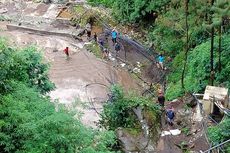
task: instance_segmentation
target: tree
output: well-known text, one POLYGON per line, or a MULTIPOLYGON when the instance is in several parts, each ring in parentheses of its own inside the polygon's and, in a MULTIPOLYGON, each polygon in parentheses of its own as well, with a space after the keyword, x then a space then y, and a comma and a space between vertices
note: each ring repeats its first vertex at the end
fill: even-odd
POLYGON ((70 114, 63 105, 55 106, 46 96, 45 98, 40 95, 33 89, 29 88, 22 83, 13 81, 9 85, 13 88, 9 93, 0 98, 0 152, 3 153, 26 152, 34 152, 61 153, 67 152, 71 153, 82 152, 87 152, 87 150, 91 150, 91 152, 109 152, 110 148, 115 142, 115 136, 113 132, 108 132, 104 131, 102 132, 94 131, 88 128, 84 127, 78 119, 74 118, 75 114, 72 110, 70 114))
POLYGON ((152 100, 146 97, 138 96, 137 96, 133 94, 125 95, 123 89, 119 86, 116 85, 111 88, 111 98, 108 103, 106 103, 103 107, 103 111, 101 115, 100 125, 107 129, 111 130, 115 130, 119 127, 126 128, 140 128, 140 126, 137 118, 133 111, 133 108, 135 108, 139 106, 143 108, 148 111, 152 116, 151 120, 152 120, 156 125, 157 121, 156 119, 160 112, 160 108, 157 104, 152 102, 152 100))
POLYGON ((189 33, 188 17, 188 10, 189 0, 185 0, 185 16, 186 20, 185 18, 186 30, 186 41, 185 56, 184 66, 183 68, 181 82, 183 91, 185 87, 184 88, 184 83, 185 71, 187 62, 189 47, 189 36, 188 31, 189 33))
POLYGON ((170 0, 154 0, 156 1, 148 0, 119 0, 115 1, 113 9, 115 14, 116 19, 123 22, 128 23, 140 23, 146 21, 149 23, 154 23, 156 16, 153 14, 156 13, 164 12, 168 11, 166 9, 169 4, 170 0))
POLYGON ((41 62, 41 57, 39 53, 30 48, 21 51, 11 47, 4 41, 0 40, 0 83, 4 86, 0 86, 0 153, 30 152, 43 153, 43 152, 50 153, 62 153, 66 152, 71 153, 97 153, 95 152, 107 153, 111 152, 112 147, 116 142, 114 131, 98 131, 85 127, 76 116, 78 112, 71 110, 67 111, 63 105, 56 105, 47 97, 41 94, 52 89, 46 87, 48 82, 50 82, 46 72, 48 69, 48 65, 41 62))
MULTIPOLYGON (((197 46, 189 52, 188 56, 187 71, 185 74, 185 86, 186 92, 195 92, 202 93, 207 85, 210 83, 210 41, 212 40, 209 40, 197 46)), ((222 50, 221 54, 222 60, 222 69, 221 73, 217 73, 216 76, 216 84, 229 88, 230 88, 230 78, 228 77, 230 73, 230 63, 228 54, 229 55, 230 54, 229 45, 230 38, 229 34, 226 34, 222 35, 222 50)), ((170 74, 170 77, 174 79, 173 81, 168 83, 166 94, 166 97, 171 100, 183 95, 181 91, 180 92, 181 83, 179 73, 180 72, 176 73, 175 72, 170 74)), ((218 59, 217 52, 214 52, 214 63, 218 62, 218 59)), ((178 60, 177 58, 183 58, 178 56, 174 62, 177 62, 178 60)), ((179 68, 177 69, 183 69, 182 65, 177 67, 179 68)), ((217 69, 218 67, 219 66, 215 65, 214 69, 217 69)), ((216 44, 218 41, 218 39, 214 39, 216 44)))
POLYGON ((225 0, 217 0, 214 4, 214 6, 212 8, 213 12, 214 12, 212 20, 213 24, 213 26, 217 27, 218 29, 219 40, 218 43, 218 54, 219 52, 218 57, 219 57, 218 62, 218 70, 220 74, 221 70, 221 48, 222 44, 221 46, 222 40, 222 29, 224 25, 225 27, 224 22, 224 18, 227 18, 230 14, 230 2, 225 0))
POLYGON ((35 47, 28 47, 24 49, 20 50, 11 47, 7 44, 6 40, 0 39, 0 49, 1 47, 0 54, 0 85, 1 83, 0 89, 0 93, 7 92, 10 88, 9 84, 7 83, 12 79, 21 81, 26 83, 30 86, 35 88, 40 92, 43 94, 48 92, 54 89, 54 84, 49 80, 48 75, 48 71, 49 65, 41 61, 43 60, 43 59, 41 55, 36 49, 35 47))
MULTIPOLYGON (((211 25, 211 42, 210 55, 210 76, 211 84, 213 87, 215 74, 214 69, 214 59, 213 61, 214 55, 214 27, 215 26, 211 25)), ((210 24, 211 24, 212 18, 213 17, 211 17, 213 13, 211 11, 210 18, 210 24)), ((213 6, 214 2, 214 0, 211 0, 211 6, 213 6)))

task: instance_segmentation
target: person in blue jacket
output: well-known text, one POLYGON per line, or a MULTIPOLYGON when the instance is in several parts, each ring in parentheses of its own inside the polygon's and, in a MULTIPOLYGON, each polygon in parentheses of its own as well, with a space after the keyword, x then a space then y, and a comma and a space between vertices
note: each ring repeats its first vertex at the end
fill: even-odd
POLYGON ((159 67, 164 70, 164 64, 163 66, 164 61, 164 57, 161 53, 158 57, 158 59, 159 67))
POLYGON ((170 108, 166 110, 167 121, 171 127, 173 125, 173 121, 175 116, 174 110, 172 106, 170 106, 170 108))
POLYGON ((115 29, 114 28, 111 34, 113 43, 113 46, 117 41, 117 35, 118 35, 115 29))

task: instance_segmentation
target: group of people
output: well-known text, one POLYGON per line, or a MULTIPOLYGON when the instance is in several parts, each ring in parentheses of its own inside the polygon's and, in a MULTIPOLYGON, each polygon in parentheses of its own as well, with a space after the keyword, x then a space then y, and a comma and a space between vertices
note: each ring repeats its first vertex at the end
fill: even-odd
POLYGON ((158 94, 158 102, 161 106, 162 107, 162 111, 165 112, 166 116, 167 123, 171 126, 173 125, 173 121, 175 116, 175 112, 173 106, 171 105, 165 109, 164 102, 165 104, 165 98, 163 93, 161 89, 158 94))
MULTIPOLYGON (((105 45, 104 40, 100 38, 98 40, 98 37, 96 33, 94 33, 93 38, 96 43, 97 41, 101 49, 102 53, 103 59, 106 58, 108 58, 109 54, 108 49, 103 45, 105 45)), ((121 49, 121 47, 119 43, 118 44, 117 39, 118 33, 114 28, 111 33, 111 36, 114 48, 116 52, 116 58, 118 54, 121 49)), ((157 61, 157 67, 163 70, 165 70, 164 63, 164 56, 161 54, 159 54, 157 61)), ((87 23, 85 27, 85 29, 87 36, 88 40, 91 40, 91 33, 92 27, 90 23, 87 23)), ((68 60, 69 56, 69 49, 67 46, 64 50, 65 55, 66 54, 68 60)))
MULTIPOLYGON (((168 124, 171 126, 173 125, 173 120, 175 116, 174 107, 173 109, 172 105, 171 105, 165 109, 165 107, 164 102, 165 104, 165 98, 163 93, 161 89, 158 93, 158 102, 161 106, 162 107, 162 111, 165 112, 167 119, 168 124)), ((93 38, 95 42, 97 42, 101 49, 103 58, 108 58, 109 52, 107 48, 105 47, 105 43, 101 36, 99 39, 96 33, 94 33, 93 38)), ((118 34, 116 30, 114 28, 111 33, 111 36, 114 48, 116 52, 116 58, 121 48, 120 44, 117 42, 117 38, 118 34)), ((164 57, 161 53, 158 57, 158 59, 157 66, 163 70, 164 70, 164 64, 163 66, 164 61, 164 57)), ((91 38, 91 25, 89 24, 86 25, 86 30, 87 36, 90 41, 91 38)), ((64 49, 64 53, 66 54, 67 60, 69 57, 69 47, 67 47, 64 49)))
MULTIPOLYGON (((107 59, 109 55, 109 51, 108 48, 105 47, 105 40, 101 37, 98 38, 97 34, 95 33, 94 32, 93 38, 95 42, 97 42, 102 52, 102 57, 103 59, 107 59)), ((116 52, 116 57, 119 52, 121 48, 119 43, 117 42, 117 38, 118 34, 116 30, 114 28, 111 33, 111 36, 114 48, 116 52)))
MULTIPOLYGON (((109 54, 108 48, 105 47, 105 40, 101 39, 103 38, 101 37, 98 38, 96 31, 93 36, 93 40, 98 43, 99 46, 102 52, 102 58, 104 59, 108 58, 109 54)), ((113 42, 114 49, 116 52, 116 58, 121 48, 120 45, 117 41, 118 32, 114 29, 113 29, 111 33, 112 42, 113 42)), ((87 23, 85 27, 85 31, 87 35, 87 39, 90 41, 92 40, 91 37, 92 33, 91 35, 92 27, 90 23, 87 23)), ((66 47, 64 50, 65 56, 66 54, 67 59, 69 59, 69 47, 66 47)))

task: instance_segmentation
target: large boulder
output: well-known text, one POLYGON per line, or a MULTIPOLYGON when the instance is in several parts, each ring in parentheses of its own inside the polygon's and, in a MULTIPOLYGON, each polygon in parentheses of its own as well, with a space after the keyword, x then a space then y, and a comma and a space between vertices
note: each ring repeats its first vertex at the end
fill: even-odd
POLYGON ((193 107, 197 105, 197 102, 194 96, 190 93, 189 93, 185 96, 184 100, 185 104, 186 104, 188 105, 186 106, 193 107))
POLYGON ((118 128, 116 131, 118 139, 120 142, 123 152, 128 153, 140 153, 138 152, 145 153, 155 153, 155 145, 152 141, 147 138, 142 134, 138 135, 133 135, 128 132, 128 131, 121 128, 118 128))

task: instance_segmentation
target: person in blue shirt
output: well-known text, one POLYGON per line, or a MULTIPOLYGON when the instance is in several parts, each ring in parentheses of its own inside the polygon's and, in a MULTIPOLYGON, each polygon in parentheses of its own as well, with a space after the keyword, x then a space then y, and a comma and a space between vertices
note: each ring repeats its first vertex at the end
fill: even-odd
POLYGON ((113 43, 113 46, 117 41, 117 33, 114 28, 111 34, 113 43))
POLYGON ((120 44, 116 42, 115 45, 116 57, 117 59, 118 54, 121 49, 121 48, 120 44))
POLYGON ((164 58, 162 54, 160 54, 158 58, 159 67, 164 70, 164 64, 163 66, 164 58))
POLYGON ((173 121, 175 116, 174 110, 172 106, 170 106, 169 109, 166 110, 167 121, 171 127, 173 125, 173 121))

